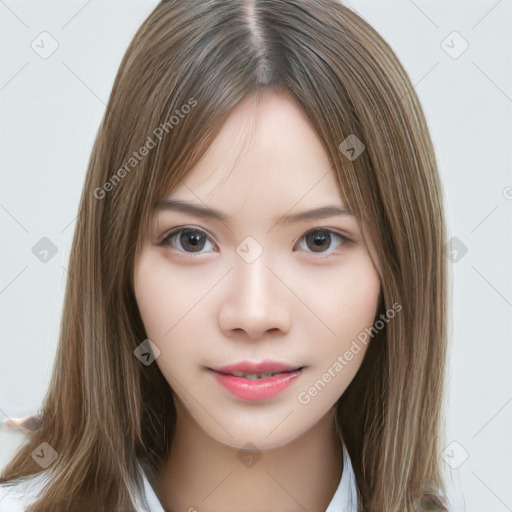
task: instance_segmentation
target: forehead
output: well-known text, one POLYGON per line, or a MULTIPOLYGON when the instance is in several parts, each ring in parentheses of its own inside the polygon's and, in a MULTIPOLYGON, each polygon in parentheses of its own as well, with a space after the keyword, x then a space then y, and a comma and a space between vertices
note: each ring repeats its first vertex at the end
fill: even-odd
POLYGON ((300 201, 303 207, 316 207, 319 202, 342 206, 329 158, 323 147, 322 142, 299 105, 288 93, 269 91, 263 95, 257 104, 252 97, 248 97, 236 107, 203 157, 171 193, 173 197, 186 200, 204 201, 209 204, 228 205, 234 206, 237 201, 258 199, 259 204, 267 198, 282 210, 286 206, 300 201))

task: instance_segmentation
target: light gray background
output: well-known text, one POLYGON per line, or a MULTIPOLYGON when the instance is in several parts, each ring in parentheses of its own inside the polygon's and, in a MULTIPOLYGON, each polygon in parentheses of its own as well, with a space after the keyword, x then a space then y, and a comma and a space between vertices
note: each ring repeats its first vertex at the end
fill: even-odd
MULTIPOLYGON (((456 237, 468 250, 456 263, 449 261, 453 276, 449 400, 446 464, 451 475, 458 480, 458 511, 512 512, 512 443, 511 439, 512 413, 511 339, 512 327, 512 155, 512 69, 511 56, 512 0, 435 1, 425 0, 354 0, 346 3, 373 25, 392 46, 408 72, 423 105, 435 145, 447 203, 449 238, 456 237), (459 55, 465 40, 470 46, 459 55)), ((79 200, 90 152, 121 59, 137 28, 158 3, 154 0, 94 0, 40 1, 0 0, 0 87, 1 129, 0 222, 2 236, 0 278, 0 419, 36 413, 48 385, 56 349, 70 247, 79 200), (42 237, 48 237, 59 251, 44 264, 31 251, 42 237), (41 32, 49 32, 59 48, 45 60, 30 45, 49 50, 51 40, 41 32)), ((4 465, 24 435, 0 431, 0 465, 4 465)))

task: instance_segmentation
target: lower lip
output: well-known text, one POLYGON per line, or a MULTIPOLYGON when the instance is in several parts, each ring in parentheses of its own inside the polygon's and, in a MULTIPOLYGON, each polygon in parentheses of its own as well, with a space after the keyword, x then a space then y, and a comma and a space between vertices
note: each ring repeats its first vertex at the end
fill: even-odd
POLYGON ((278 395, 290 386, 300 375, 302 370, 286 373, 282 373, 271 377, 254 380, 224 374, 211 370, 218 383, 234 395, 244 400, 251 401, 258 401, 270 399, 278 395))

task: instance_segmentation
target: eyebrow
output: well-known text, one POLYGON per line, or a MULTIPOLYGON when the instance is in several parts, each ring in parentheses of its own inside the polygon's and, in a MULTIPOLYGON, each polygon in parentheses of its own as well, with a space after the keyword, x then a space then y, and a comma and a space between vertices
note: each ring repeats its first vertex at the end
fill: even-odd
MULTIPOLYGON (((159 200, 155 207, 155 211, 170 210, 175 210, 195 215, 199 217, 217 219, 227 224, 229 224, 232 217, 212 207, 208 207, 172 198, 167 197, 159 200)), ((277 223, 291 224, 306 220, 317 220, 342 215, 349 216, 353 216, 352 212, 347 208, 333 205, 329 205, 289 215, 285 215, 278 219, 274 217, 273 221, 277 223)))

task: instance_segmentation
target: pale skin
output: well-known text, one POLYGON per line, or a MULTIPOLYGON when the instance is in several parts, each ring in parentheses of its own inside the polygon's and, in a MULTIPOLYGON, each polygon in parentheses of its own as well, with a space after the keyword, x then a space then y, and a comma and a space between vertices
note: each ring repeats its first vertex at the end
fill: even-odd
POLYGON ((380 282, 371 249, 364 244, 356 217, 348 214, 305 220, 290 224, 276 221, 281 217, 329 205, 345 207, 337 191, 335 178, 321 142, 297 103, 286 93, 268 92, 257 107, 249 97, 236 108, 202 160, 170 195, 174 198, 219 210, 232 218, 224 222, 174 210, 155 211, 149 236, 136 260, 133 286, 147 336, 161 351, 155 361, 172 389, 177 411, 177 426, 170 456, 162 466, 155 491, 165 510, 176 512, 243 512, 325 511, 342 476, 341 444, 333 422, 336 403, 356 374, 368 346, 364 346, 345 367, 306 405, 297 398, 326 372, 363 329, 371 326, 377 312, 380 282), (249 402, 235 396, 218 384, 207 369, 244 361, 259 361, 269 359, 304 367, 300 375, 284 392, 268 400, 249 402), (256 447, 261 457, 255 464, 243 463, 237 455, 248 442, 256 447), (156 246, 175 228, 196 229, 199 245, 188 244, 188 236, 179 233, 160 246, 156 246), (249 264, 236 250, 241 247, 263 251, 249 264), (316 247, 312 232, 320 227, 325 240, 316 247), (244 245, 250 236, 252 245, 244 245))

